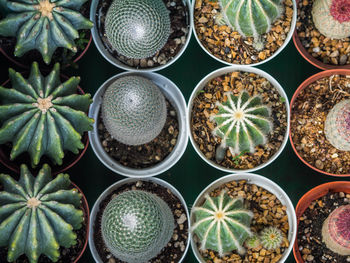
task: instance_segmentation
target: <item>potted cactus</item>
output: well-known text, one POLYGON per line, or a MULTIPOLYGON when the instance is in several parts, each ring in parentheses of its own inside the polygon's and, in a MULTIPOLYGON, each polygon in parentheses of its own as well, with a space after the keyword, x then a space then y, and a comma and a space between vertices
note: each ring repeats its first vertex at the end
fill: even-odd
POLYGON ((130 1, 120 0, 110 0, 106 1, 93 1, 90 15, 91 20, 95 21, 96 27, 92 29, 93 38, 98 49, 103 56, 111 63, 116 66, 126 70, 138 70, 142 71, 159 70, 171 64, 179 58, 189 43, 191 32, 189 9, 190 2, 179 0, 136 0, 130 1))
POLYGON ((317 186, 305 194, 299 201, 296 210, 298 221, 298 225, 297 238, 293 250, 295 259, 298 263, 311 262, 347 262, 350 255, 350 238, 349 234, 350 224, 350 206, 348 201, 350 197, 350 186, 349 182, 332 182, 317 186))
POLYGON ((1 114, 0 125, 1 162, 6 166, 15 171, 19 171, 19 163, 31 163, 32 168, 40 167, 42 163, 48 161, 55 166, 55 172, 64 170, 79 160, 86 149, 88 142, 88 138, 83 138, 85 132, 92 129, 94 120, 88 117, 86 113, 92 101, 90 94, 76 94, 83 91, 78 89, 79 77, 73 77, 62 83, 60 77, 60 66, 57 62, 49 75, 43 76, 39 70, 38 63, 34 62, 27 79, 22 74, 10 69, 9 74, 11 82, 11 87, 0 87, 1 114))
POLYGON ((184 152, 187 144, 187 133, 186 122, 184 118, 186 105, 181 91, 169 80, 157 74, 151 73, 123 73, 115 76, 106 81, 95 94, 94 99, 89 115, 97 120, 93 130, 89 134, 92 147, 97 157, 109 168, 115 172, 127 176, 150 176, 162 173, 176 163, 184 152))
POLYGON ((51 168, 45 163, 35 178, 24 163, 21 168, 20 180, 17 181, 7 174, 0 174, 1 207, 0 216, 0 262, 31 262, 35 263, 40 262, 77 262, 83 253, 86 247, 88 239, 89 221, 89 210, 87 202, 80 189, 70 181, 68 174, 60 174, 53 178, 51 174, 51 168))
POLYGON ((284 262, 291 251, 295 237, 296 227, 296 219, 293 206, 288 197, 281 188, 267 178, 252 174, 239 174, 225 176, 210 184, 197 198, 191 211, 191 243, 194 254, 199 262, 205 263, 225 261, 244 262, 284 262))
POLYGON ((184 258, 189 245, 189 237, 188 232, 189 224, 188 220, 189 216, 186 204, 181 195, 174 187, 164 181, 154 178, 143 179, 137 178, 130 178, 117 182, 104 191, 98 199, 95 204, 92 211, 89 241, 90 249, 96 262, 105 262, 111 259, 117 262, 137 263, 150 262, 181 262, 184 258))
POLYGON ((350 50, 349 46, 350 40, 350 3, 346 0, 311 0, 306 3, 302 1, 298 1, 298 20, 295 34, 293 36, 294 42, 298 50, 304 58, 317 67, 323 69, 350 68, 350 50))
POLYGON ((282 151, 286 143, 288 135, 289 115, 288 99, 281 86, 271 76, 260 70, 251 68, 231 67, 226 67, 213 72, 202 79, 192 93, 188 105, 188 121, 190 128, 190 140, 198 154, 209 164, 218 169, 229 172, 246 171, 253 171, 261 168, 272 162, 282 151))
POLYGON ((232 1, 226 0, 219 0, 214 2, 209 0, 195 0, 192 4, 195 37, 202 48, 212 57, 219 61, 228 65, 237 64, 254 65, 258 65, 270 60, 283 50, 290 40, 294 31, 296 20, 296 8, 295 1, 289 0, 278 0, 268 1, 262 0, 246 1, 236 0, 232 1))
POLYGON ((85 0, 76 0, 70 1, 70 3, 46 0, 30 1, 22 1, 2 0, 4 12, 0 18, 0 51, 7 57, 19 66, 26 67, 33 61, 38 61, 41 66, 53 65, 56 61, 65 66, 69 65, 77 61, 86 51, 91 41, 91 37, 89 29, 93 28, 93 23, 85 17, 88 13, 90 3, 85 0))

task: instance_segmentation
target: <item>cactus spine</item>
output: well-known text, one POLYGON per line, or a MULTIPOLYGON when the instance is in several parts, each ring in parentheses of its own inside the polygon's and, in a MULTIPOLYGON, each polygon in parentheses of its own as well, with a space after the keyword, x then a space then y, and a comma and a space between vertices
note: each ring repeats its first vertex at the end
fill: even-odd
POLYGON ((264 229, 263 229, 260 234, 260 240, 263 247, 269 250, 276 249, 281 245, 283 240, 283 236, 282 231, 275 227, 268 227, 264 229))

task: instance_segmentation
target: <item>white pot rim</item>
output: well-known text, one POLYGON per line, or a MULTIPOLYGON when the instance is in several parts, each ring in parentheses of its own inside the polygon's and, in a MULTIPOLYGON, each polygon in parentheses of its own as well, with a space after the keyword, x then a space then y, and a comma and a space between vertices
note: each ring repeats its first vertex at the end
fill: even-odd
MULTIPOLYGON (((125 184, 134 182, 141 181, 153 182, 163 187, 170 189, 173 194, 178 197, 182 204, 185 210, 187 218, 188 229, 190 229, 190 218, 188 208, 186 203, 183 197, 179 191, 175 187, 169 183, 161 179, 153 177, 149 178, 137 178, 126 178, 119 181, 113 184, 104 190, 100 195, 95 202, 90 214, 89 235, 89 245, 90 251, 96 263, 104 263, 99 256, 94 242, 94 225, 99 208, 101 202, 112 192, 120 187, 125 184)), ((188 234, 187 244, 184 253, 179 262, 180 263, 183 261, 187 253, 191 241, 189 231, 188 234)))
MULTIPOLYGON (((281 187, 271 180, 263 176, 257 174, 249 173, 240 173, 238 174, 230 174, 222 177, 209 184, 198 196, 195 201, 192 207, 196 207, 198 203, 204 200, 204 195, 209 192, 228 182, 235 181, 245 180, 251 184, 255 184, 261 187, 275 195, 281 202, 281 203, 287 207, 287 213, 289 226, 290 226, 288 235, 289 245, 288 250, 287 248, 282 257, 277 263, 283 263, 287 259, 293 248, 294 243, 296 238, 297 230, 297 220, 295 210, 293 205, 289 197, 281 187)), ((198 262, 202 263, 206 263, 200 254, 191 232, 191 244, 192 250, 198 262)), ((191 227, 193 224, 193 214, 191 209, 190 215, 190 219, 191 227)))
POLYGON ((192 20, 193 18, 192 24, 193 34, 195 37, 198 43, 201 47, 209 56, 213 58, 217 61, 227 65, 230 66, 234 65, 247 66, 258 66, 263 64, 271 60, 277 56, 288 44, 291 40, 296 26, 297 18, 297 9, 296 0, 292 0, 293 4, 293 15, 290 30, 282 46, 277 49, 273 55, 266 59, 262 61, 255 63, 244 65, 246 64, 240 64, 230 63, 226 61, 219 59, 206 49, 199 39, 195 28, 194 21, 194 14, 195 2, 198 0, 192 0, 191 15, 192 20))
POLYGON ((212 72, 207 75, 197 84, 192 93, 188 101, 187 108, 187 129, 189 132, 190 141, 193 147, 199 156, 207 163, 213 167, 224 172, 233 173, 251 172, 256 171, 265 167, 272 163, 282 152, 288 142, 290 121, 290 110, 289 101, 287 95, 281 85, 277 81, 276 79, 266 72, 257 68, 248 66, 232 65, 234 66, 227 66, 216 70, 212 72), (251 72, 266 78, 277 90, 281 96, 285 98, 287 121, 286 133, 285 133, 283 142, 278 150, 268 161, 250 169, 240 170, 227 168, 223 166, 219 165, 212 161, 207 159, 199 148, 194 139, 192 134, 191 127, 191 121, 192 105, 193 101, 196 97, 198 92, 202 89, 207 82, 214 78, 234 71, 251 72))

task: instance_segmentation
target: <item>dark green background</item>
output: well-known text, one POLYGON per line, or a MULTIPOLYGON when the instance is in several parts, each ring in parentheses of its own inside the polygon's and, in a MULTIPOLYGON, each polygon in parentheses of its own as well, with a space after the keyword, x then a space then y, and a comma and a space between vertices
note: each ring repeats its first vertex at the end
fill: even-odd
MULTIPOLYGON (((324 182, 349 179, 339 179, 317 173, 306 166, 297 158, 288 142, 284 151, 272 164, 256 173, 270 178, 282 187, 287 193, 295 206, 303 194, 311 188, 324 182)), ((226 174, 213 168, 207 164, 197 155, 189 141, 187 149, 180 161, 168 171, 158 177, 162 178, 172 184, 181 192, 190 208, 198 195, 209 183, 226 174)), ((179 87, 187 101, 192 91, 199 81, 209 73, 225 65, 218 62, 211 58, 202 50, 193 36, 189 45, 180 59, 166 69, 158 72, 173 81, 179 87)), ((273 76, 285 90, 290 100, 295 90, 305 79, 320 71, 305 61, 299 54, 291 41, 284 51, 271 61, 259 67, 273 76)), ((124 177, 114 173, 105 167, 97 158, 90 147, 82 159, 72 168, 68 172, 75 183, 82 189, 88 200, 91 209, 95 201, 105 188, 124 177)), ((68 69, 64 73, 71 76, 76 75, 82 76, 81 87, 87 92, 93 94, 105 80, 122 71, 107 62, 100 54, 92 43, 86 55, 78 62, 79 69, 68 69)), ((1 71, 0 84, 8 78, 7 68, 11 66, 7 59, 0 55, 0 67, 1 71)), ((93 263, 93 261, 88 247, 80 261, 81 262, 93 263)), ((196 263, 190 247, 185 263, 196 263)), ((292 253, 286 263, 295 262, 292 253)), ((5 167, 1 166, 1 172, 9 172, 5 167)))

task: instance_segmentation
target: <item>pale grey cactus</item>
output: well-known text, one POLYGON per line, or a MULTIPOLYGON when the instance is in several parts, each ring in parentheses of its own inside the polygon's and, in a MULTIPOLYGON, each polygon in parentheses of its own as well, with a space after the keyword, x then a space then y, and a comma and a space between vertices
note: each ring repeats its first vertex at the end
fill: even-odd
POLYGON ((166 43, 170 35, 170 30, 171 26, 169 12, 162 0, 114 0, 109 9, 106 16, 105 29, 107 38, 117 52, 129 58, 140 59, 150 57, 159 51, 166 43))
POLYGON ((117 258, 128 263, 138 263, 145 262, 157 256, 161 250, 165 247, 172 237, 174 229, 174 217, 170 208, 161 198, 154 194, 149 192, 138 190, 129 190, 118 195, 109 202, 103 213, 101 229, 104 242, 113 255, 117 258))
POLYGON ((102 117, 106 128, 113 138, 127 145, 141 145, 149 142, 159 135, 165 124, 167 113, 165 99, 159 88, 151 80, 138 76, 126 76, 118 79, 107 88, 103 97, 102 108, 102 117))

